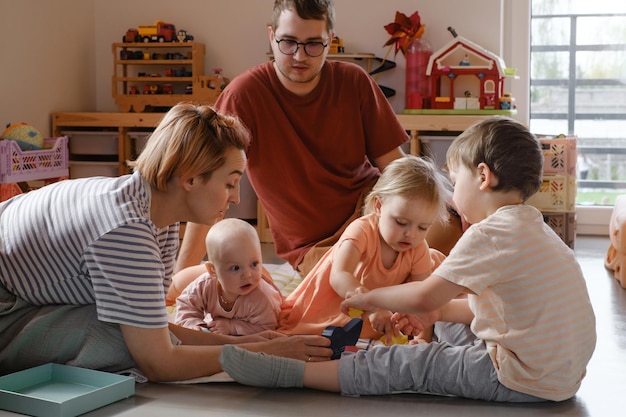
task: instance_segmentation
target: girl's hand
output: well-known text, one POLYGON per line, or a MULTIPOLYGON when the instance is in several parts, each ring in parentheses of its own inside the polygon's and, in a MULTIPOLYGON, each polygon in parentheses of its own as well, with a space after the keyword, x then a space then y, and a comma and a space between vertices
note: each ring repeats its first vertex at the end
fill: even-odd
POLYGON ((433 312, 416 315, 398 313, 394 313, 391 318, 391 322, 394 323, 394 329, 396 332, 400 332, 407 335, 417 336, 426 329, 428 329, 433 326, 435 322, 439 320, 440 316, 439 309, 433 312))
POLYGON ((356 290, 346 293, 346 298, 341 304, 341 309, 344 314, 350 315, 350 309, 357 309, 363 311, 364 314, 368 314, 368 312, 372 312, 378 308, 367 301, 367 294, 369 291, 366 287, 360 286, 356 290))
POLYGON ((375 331, 379 333, 384 333, 387 346, 391 343, 393 336, 397 336, 397 333, 394 328, 393 324, 391 320, 392 314, 391 312, 387 310, 377 309, 369 314, 368 318, 373 329, 375 331))

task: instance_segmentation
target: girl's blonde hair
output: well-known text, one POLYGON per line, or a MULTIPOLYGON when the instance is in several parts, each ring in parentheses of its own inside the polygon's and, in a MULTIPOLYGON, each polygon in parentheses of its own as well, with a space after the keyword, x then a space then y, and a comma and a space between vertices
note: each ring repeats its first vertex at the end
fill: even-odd
POLYGON ((225 154, 228 149, 233 148, 246 151, 250 141, 250 133, 238 118, 220 113, 212 106, 189 103, 179 103, 169 110, 149 138, 145 147, 137 159, 135 168, 151 187, 159 191, 166 191, 168 182, 175 177, 186 179, 201 175, 204 181, 208 181, 213 171, 221 167, 225 162, 225 154))
POLYGON ((440 219, 444 220, 448 217, 447 203, 451 197, 451 185, 447 177, 436 166, 431 159, 408 155, 391 162, 383 171, 379 179, 365 199, 364 206, 364 214, 373 213, 376 198, 384 201, 386 197, 401 196, 408 198, 418 198, 428 203, 438 206, 440 219))

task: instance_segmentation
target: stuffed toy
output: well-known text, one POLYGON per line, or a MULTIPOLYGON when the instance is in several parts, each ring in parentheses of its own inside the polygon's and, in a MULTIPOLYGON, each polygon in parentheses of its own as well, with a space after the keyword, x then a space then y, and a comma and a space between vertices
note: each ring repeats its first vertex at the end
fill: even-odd
POLYGON ((609 226, 610 240, 610 244, 605 259, 605 267, 613 272, 614 276, 620 283, 623 288, 626 288, 626 272, 625 268, 626 264, 626 195, 619 195, 616 199, 609 226))
POLYGON ((20 123, 16 124, 8 124, 2 133, 1 138, 6 139, 15 140, 22 151, 39 150, 43 148, 44 144, 44 139, 40 132, 35 128, 25 123, 20 123))

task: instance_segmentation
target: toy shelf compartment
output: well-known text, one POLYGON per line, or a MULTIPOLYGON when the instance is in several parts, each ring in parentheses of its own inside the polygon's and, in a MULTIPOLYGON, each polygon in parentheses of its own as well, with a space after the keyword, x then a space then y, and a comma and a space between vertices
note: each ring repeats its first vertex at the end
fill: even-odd
POLYGON ((148 43, 116 43, 112 45, 113 60, 112 95, 120 112, 143 112, 147 109, 171 107, 182 101, 190 101, 214 104, 221 91, 221 84, 229 81, 218 74, 204 75, 205 44, 195 42, 150 42, 148 43))
POLYGON ((16 142, 12 140, 4 140, 0 141, 0 183, 14 183, 54 178, 67 177, 69 172, 68 155, 68 151, 67 144, 69 139, 65 136, 55 138, 47 138, 44 143, 55 143, 51 149, 47 149, 27 151, 22 151, 16 142))

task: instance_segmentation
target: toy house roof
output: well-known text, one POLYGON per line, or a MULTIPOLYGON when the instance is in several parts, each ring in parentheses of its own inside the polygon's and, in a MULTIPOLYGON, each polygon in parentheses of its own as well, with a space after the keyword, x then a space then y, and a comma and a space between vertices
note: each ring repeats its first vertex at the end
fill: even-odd
POLYGON ((458 35, 440 49, 434 52, 430 57, 427 69, 427 75, 431 75, 433 68, 441 72, 445 69, 460 69, 493 70, 495 66, 500 77, 505 77, 505 70, 506 66, 503 59, 499 56, 484 48, 458 35), (459 65, 464 58, 468 58, 470 63, 470 67, 459 65))

